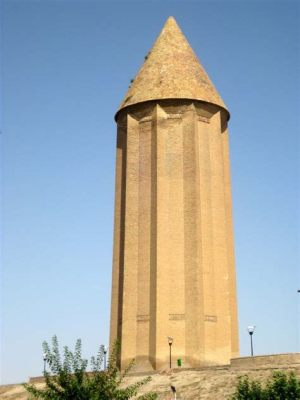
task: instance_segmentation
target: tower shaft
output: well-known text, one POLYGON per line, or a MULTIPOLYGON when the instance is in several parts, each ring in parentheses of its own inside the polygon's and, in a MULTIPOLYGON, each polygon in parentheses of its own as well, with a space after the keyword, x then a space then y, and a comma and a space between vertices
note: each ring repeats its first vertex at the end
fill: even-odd
POLYGON ((168 366, 169 348, 166 336, 173 336, 172 355, 174 359, 181 358, 186 366, 196 366, 228 363, 231 357, 238 355, 237 315, 233 242, 227 122, 227 112, 218 106, 198 101, 175 99, 138 103, 120 111, 117 118, 118 128, 116 174, 115 228, 114 243, 111 324, 111 346, 117 338, 121 343, 121 367, 124 368, 133 357, 138 369, 156 369, 168 366))

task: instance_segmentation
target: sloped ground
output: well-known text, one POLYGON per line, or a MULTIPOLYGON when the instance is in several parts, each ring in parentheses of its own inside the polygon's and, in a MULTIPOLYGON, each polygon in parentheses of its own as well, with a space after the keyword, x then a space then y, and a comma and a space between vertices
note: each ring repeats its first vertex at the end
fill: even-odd
MULTIPOLYGON (((271 368, 251 369, 234 369, 227 366, 222 368, 209 368, 198 370, 187 370, 167 372, 163 372, 152 376, 152 381, 140 392, 154 391, 160 393, 159 400, 166 400, 173 399, 170 387, 172 385, 176 387, 177 395, 177 400, 194 400, 198 399, 209 400, 222 400, 229 399, 234 392, 238 376, 247 375, 252 378, 257 378, 264 380, 271 376, 273 370, 278 370, 278 368, 270 369, 271 368)), ((300 365, 299 368, 280 368, 280 370, 293 371, 300 377, 300 365)))
MULTIPOLYGON (((263 365, 258 368, 234 368, 229 366, 219 367, 213 367, 200 369, 163 371, 159 373, 151 374, 152 380, 139 392, 142 393, 153 391, 159 393, 159 400, 169 400, 173 399, 172 393, 170 389, 171 385, 175 386, 177 391, 177 400, 194 400, 198 399, 209 400, 224 400, 229 399, 234 390, 237 381, 237 377, 246 374, 250 377, 266 380, 274 370, 294 371, 300 378, 300 365, 285 365, 273 367, 263 365)), ((27 395, 22 385, 5 385, 0 387, 0 399, 7 400, 23 400, 27 399, 27 395)), ((141 379, 143 375, 134 375, 127 378, 132 383, 137 380, 141 379)), ((44 384, 36 383, 39 387, 44 384)))

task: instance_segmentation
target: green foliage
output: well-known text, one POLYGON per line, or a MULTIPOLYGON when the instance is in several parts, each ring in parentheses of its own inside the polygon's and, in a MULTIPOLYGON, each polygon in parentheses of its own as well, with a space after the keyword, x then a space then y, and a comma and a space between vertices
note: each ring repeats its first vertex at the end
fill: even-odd
POLYGON ((287 373, 279 371, 276 371, 263 387, 259 380, 250 380, 248 376, 240 377, 237 386, 236 391, 232 397, 232 400, 300 400, 300 379, 297 378, 294 372, 287 373))
POLYGON ((264 400, 263 394, 263 390, 259 381, 253 380, 251 381, 248 376, 244 376, 239 378, 235 394, 233 395, 232 400, 264 400))
MULTIPOLYGON (((91 371, 87 373, 88 361, 82 358, 81 351, 81 340, 77 340, 74 353, 71 352, 67 346, 64 347, 63 360, 61 360, 58 341, 56 335, 52 339, 52 351, 47 342, 43 342, 43 348, 51 373, 44 371, 45 382, 46 382, 45 388, 39 389, 34 385, 26 384, 24 385, 29 394, 31 399, 60 400, 126 400, 136 396, 141 387, 151 380, 150 376, 128 386, 124 386, 124 379, 132 367, 133 363, 132 361, 124 373, 120 373, 117 363, 120 347, 118 342, 114 347, 110 355, 107 369, 104 371, 102 368, 104 357, 104 347, 101 346, 96 357, 92 357, 91 362, 91 371)), ((157 398, 157 394, 152 393, 136 397, 140 400, 153 400, 157 398)))

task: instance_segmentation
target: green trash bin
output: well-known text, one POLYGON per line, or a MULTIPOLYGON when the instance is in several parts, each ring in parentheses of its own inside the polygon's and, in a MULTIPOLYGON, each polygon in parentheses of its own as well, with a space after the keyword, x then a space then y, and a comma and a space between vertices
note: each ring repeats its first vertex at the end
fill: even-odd
POLYGON ((177 359, 177 366, 180 367, 182 366, 182 359, 178 358, 180 359, 177 359))

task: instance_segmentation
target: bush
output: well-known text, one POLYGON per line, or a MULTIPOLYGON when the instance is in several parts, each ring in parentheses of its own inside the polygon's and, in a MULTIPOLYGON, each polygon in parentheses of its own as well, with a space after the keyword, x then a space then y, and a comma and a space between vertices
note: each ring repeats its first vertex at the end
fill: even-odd
MULTIPOLYGON (((63 362, 61 359, 57 337, 55 335, 52 339, 52 351, 47 342, 43 342, 43 348, 51 373, 44 371, 45 382, 46 384, 45 388, 39 389, 34 385, 26 384, 24 386, 30 395, 32 399, 59 400, 126 400, 136 396, 140 387, 150 381, 150 377, 145 378, 132 385, 125 387, 123 382, 126 375, 132 366, 133 362, 129 365, 125 372, 121 374, 117 366, 117 361, 120 349, 118 344, 115 345, 110 355, 107 369, 104 371, 102 368, 104 357, 104 347, 101 346, 96 357, 92 357, 91 362, 91 371, 87 373, 88 361, 82 358, 81 351, 81 339, 77 340, 74 353, 72 353, 66 345, 64 348, 63 362)), ((136 397, 140 400, 152 400, 158 397, 153 393, 136 397)))
POLYGON ((240 377, 236 389, 236 391, 232 397, 232 400, 300 400, 300 380, 296 376, 294 372, 287 373, 279 371, 276 371, 263 387, 259 380, 250 380, 248 376, 240 377))

